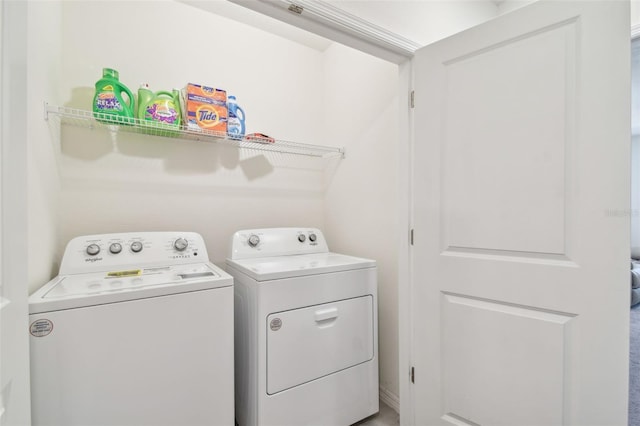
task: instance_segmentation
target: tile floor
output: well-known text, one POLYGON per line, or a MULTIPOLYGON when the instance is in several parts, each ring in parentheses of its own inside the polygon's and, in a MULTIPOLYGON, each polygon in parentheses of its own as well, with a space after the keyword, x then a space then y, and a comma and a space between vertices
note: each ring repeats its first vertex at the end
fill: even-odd
POLYGON ((399 414, 390 407, 382 402, 379 403, 380 409, 378 413, 367 418, 351 426, 399 426, 399 414))

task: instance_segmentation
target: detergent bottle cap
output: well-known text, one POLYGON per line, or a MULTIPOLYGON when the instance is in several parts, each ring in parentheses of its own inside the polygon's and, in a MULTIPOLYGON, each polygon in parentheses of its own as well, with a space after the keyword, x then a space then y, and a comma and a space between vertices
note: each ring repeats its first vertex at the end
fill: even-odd
POLYGON ((149 87, 150 87, 148 83, 141 83, 140 86, 141 89, 149 89, 149 87))
POLYGON ((103 68, 103 77, 109 77, 117 79, 119 79, 119 74, 117 70, 109 68, 103 68))

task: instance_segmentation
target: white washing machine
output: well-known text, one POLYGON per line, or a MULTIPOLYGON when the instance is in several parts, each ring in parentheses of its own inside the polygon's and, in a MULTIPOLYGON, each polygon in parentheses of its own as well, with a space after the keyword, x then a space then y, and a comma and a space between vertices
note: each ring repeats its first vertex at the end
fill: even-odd
POLYGON ((33 425, 81 426, 98 425, 112 426, 171 425, 234 425, 233 376, 233 278, 211 263, 202 236, 189 232, 141 232, 84 236, 73 239, 67 245, 58 275, 29 298, 32 412, 33 425))
POLYGON ((235 233, 232 240, 231 256, 227 261, 227 271, 234 277, 235 315, 236 420, 240 426, 301 426, 306 425, 347 426, 377 412, 379 408, 376 263, 372 260, 331 253, 320 230, 305 228, 246 229, 235 233))

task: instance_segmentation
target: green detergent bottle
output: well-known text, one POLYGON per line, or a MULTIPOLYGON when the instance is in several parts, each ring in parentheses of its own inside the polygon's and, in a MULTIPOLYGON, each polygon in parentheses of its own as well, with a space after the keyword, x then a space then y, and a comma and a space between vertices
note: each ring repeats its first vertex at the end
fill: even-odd
POLYGON ((146 84, 142 84, 138 92, 138 107, 137 116, 146 133, 151 133, 163 136, 176 136, 180 127, 182 119, 180 107, 180 91, 175 88, 172 92, 164 91, 152 92, 146 84))
POLYGON ((104 68, 102 78, 96 82, 95 87, 96 91, 93 101, 93 109, 94 117, 99 121, 107 123, 120 123, 129 124, 134 122, 134 97, 130 90, 123 84, 119 80, 119 74, 117 70, 108 68, 104 68))
POLYGON ((146 105, 150 102, 153 97, 153 92, 149 89, 149 85, 146 83, 142 83, 138 89, 136 117, 140 120, 145 120, 146 105))

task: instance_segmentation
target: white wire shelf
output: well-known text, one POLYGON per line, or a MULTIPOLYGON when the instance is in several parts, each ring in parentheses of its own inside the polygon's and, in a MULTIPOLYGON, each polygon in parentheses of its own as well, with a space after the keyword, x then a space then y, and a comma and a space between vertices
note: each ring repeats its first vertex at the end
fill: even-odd
POLYGON ((290 154, 324 158, 344 158, 344 148, 299 143, 281 140, 276 140, 272 143, 264 143, 247 140, 239 140, 228 138, 225 133, 201 129, 196 130, 182 126, 178 128, 160 123, 146 121, 134 118, 126 118, 113 116, 106 114, 95 114, 91 111, 81 110, 68 107, 45 104, 44 116, 46 121, 51 116, 59 117, 63 124, 93 129, 103 129, 115 132, 135 133, 189 140, 219 143, 253 150, 276 152, 290 154))

